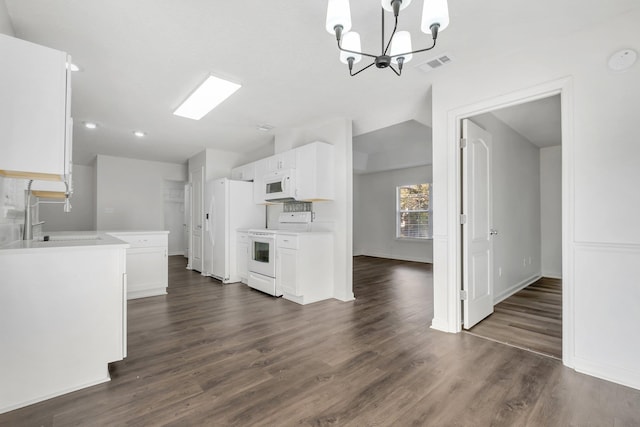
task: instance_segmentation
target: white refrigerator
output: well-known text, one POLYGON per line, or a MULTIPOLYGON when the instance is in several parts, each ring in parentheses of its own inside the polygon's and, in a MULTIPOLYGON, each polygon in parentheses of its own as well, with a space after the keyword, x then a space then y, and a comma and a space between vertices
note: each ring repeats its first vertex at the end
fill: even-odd
POLYGON ((202 275, 211 276, 220 280, 224 283, 240 282, 240 277, 237 270, 237 248, 236 233, 237 229, 264 228, 265 220, 265 206, 253 204, 253 182, 238 181, 222 178, 208 181, 205 186, 205 238, 203 259, 204 263, 202 275))

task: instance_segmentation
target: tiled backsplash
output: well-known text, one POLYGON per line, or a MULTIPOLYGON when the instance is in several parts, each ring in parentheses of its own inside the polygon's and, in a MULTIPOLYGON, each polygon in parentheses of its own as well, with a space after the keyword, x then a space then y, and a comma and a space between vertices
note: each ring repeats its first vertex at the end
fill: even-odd
POLYGON ((0 177, 0 224, 7 223, 22 223, 24 214, 24 192, 27 186, 27 180, 0 177))

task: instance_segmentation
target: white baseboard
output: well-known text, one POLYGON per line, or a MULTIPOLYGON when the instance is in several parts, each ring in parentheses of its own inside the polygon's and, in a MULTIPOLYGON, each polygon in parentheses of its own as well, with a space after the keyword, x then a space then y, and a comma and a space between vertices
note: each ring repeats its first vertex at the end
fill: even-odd
POLYGON ((349 292, 346 296, 333 296, 333 298, 342 302, 347 302, 354 301, 355 299, 353 292, 349 292))
POLYGON ((542 277, 539 273, 518 283, 509 287, 498 295, 494 295, 494 306, 509 297, 521 290, 532 284, 536 281, 542 277))
POLYGON ((103 378, 80 385, 61 390, 33 399, 14 404, 8 406, 0 407, 0 414, 2 414, 27 406, 50 399, 56 397, 76 391, 96 385, 101 384, 107 382, 111 380, 110 376, 107 375, 107 377, 103 378))
POLYGON ((432 321, 431 328, 442 332, 450 333, 453 332, 449 330, 449 326, 447 321, 442 321, 439 319, 433 318, 432 321))
POLYGON ((562 279, 562 272, 557 272, 543 271, 542 273, 542 277, 550 278, 555 279, 562 279))
POLYGON ((640 372, 611 366, 592 362, 578 357, 574 357, 574 369, 578 372, 599 378, 639 390, 640 390, 640 372))
POLYGON ((359 254, 362 256, 368 256, 382 258, 392 259, 396 260, 416 262, 427 263, 434 263, 432 258, 416 256, 400 256, 396 254, 390 254, 381 252, 369 251, 363 251, 359 254))
POLYGON ((169 251, 168 256, 175 256, 179 255, 183 256, 185 255, 184 251, 172 251, 174 252, 170 252, 169 251))
POLYGON ((158 288, 153 288, 137 290, 127 292, 127 300, 149 297, 154 296, 165 295, 167 294, 166 287, 162 287, 158 288))

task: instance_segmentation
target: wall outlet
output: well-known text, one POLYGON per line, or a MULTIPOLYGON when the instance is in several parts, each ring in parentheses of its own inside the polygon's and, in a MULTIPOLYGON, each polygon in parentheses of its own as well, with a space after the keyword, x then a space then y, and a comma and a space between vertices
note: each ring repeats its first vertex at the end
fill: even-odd
POLYGON ((502 277, 502 269, 500 266, 498 269, 498 276, 501 277, 502 277))

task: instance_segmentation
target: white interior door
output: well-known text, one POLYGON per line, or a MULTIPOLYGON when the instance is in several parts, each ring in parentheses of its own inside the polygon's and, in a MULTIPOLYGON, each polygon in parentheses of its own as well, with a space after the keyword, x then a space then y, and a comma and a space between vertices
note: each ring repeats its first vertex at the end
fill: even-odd
POLYGON ((465 118, 463 122, 463 138, 467 141, 462 150, 462 195, 463 213, 466 218, 462 221, 463 273, 463 290, 466 294, 463 303, 464 328, 468 329, 493 312, 493 276, 492 211, 491 169, 492 161, 492 141, 491 134, 465 118))
POLYGON ((191 258, 191 217, 191 187, 189 183, 184 186, 184 207, 185 205, 184 214, 183 224, 184 232, 184 239, 185 257, 191 258))
POLYGON ((191 212, 192 222, 192 235, 191 260, 190 264, 193 270, 202 272, 203 266, 202 258, 203 254, 203 217, 204 213, 203 206, 203 192, 204 168, 200 168, 202 170, 193 172, 190 177, 192 185, 192 207, 191 212))

